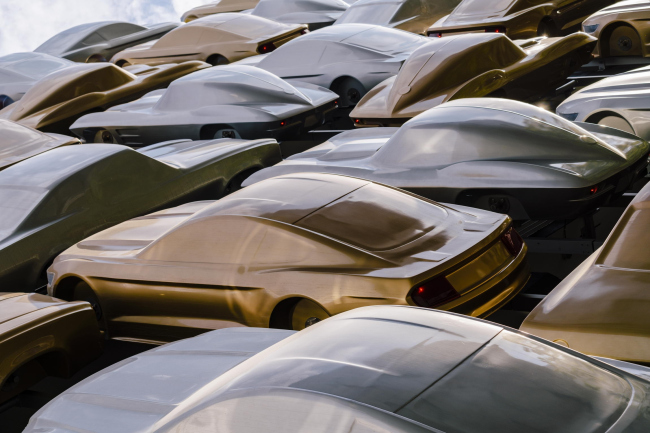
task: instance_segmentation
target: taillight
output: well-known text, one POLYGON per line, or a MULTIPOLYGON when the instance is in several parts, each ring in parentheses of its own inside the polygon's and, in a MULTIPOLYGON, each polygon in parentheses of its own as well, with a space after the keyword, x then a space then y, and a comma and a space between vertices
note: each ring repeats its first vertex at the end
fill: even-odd
POLYGON ((506 248, 513 256, 517 256, 523 248, 524 242, 519 234, 513 227, 509 227, 506 231, 501 237, 501 241, 502 241, 506 248))
POLYGON ((300 33, 300 35, 305 35, 310 32, 309 31, 308 29, 303 29, 300 33))
POLYGON ((431 32, 427 35, 430 37, 435 37, 440 38, 442 37, 442 33, 440 32, 431 32))
POLYGON ((460 297, 460 295, 448 281, 445 277, 439 277, 417 286, 412 290, 411 297, 418 306, 429 308, 434 308, 452 301, 460 297))
POLYGON ((596 185, 590 188, 590 194, 593 195, 597 193, 599 189, 598 186, 599 185, 596 185))
POLYGON ((259 45, 258 52, 261 54, 269 53, 275 50, 276 49, 275 45, 271 42, 272 43, 267 43, 260 46, 259 45))
POLYGON ((506 32, 506 28, 501 26, 496 26, 498 27, 489 27, 485 29, 485 32, 488 33, 501 33, 505 34, 506 32))

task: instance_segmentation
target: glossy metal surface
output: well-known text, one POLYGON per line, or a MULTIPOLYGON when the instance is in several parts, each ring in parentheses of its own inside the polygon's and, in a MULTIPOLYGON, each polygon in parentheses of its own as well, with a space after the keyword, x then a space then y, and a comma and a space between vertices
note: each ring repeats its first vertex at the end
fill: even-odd
POLYGON ((238 13, 222 13, 197 19, 177 28, 158 40, 136 46, 117 53, 110 61, 118 65, 131 64, 141 64, 156 65, 194 60, 206 61, 214 65, 232 62, 260 54, 260 47, 271 42, 276 48, 302 34, 308 27, 299 23, 285 24, 261 17, 238 13), (219 55, 223 60, 216 60, 219 55))
POLYGON ((135 151, 127 147, 111 144, 90 144, 57 148, 25 160, 0 172, 0 286, 6 291, 32 290, 40 284, 46 269, 57 254, 91 234, 126 220, 164 207, 202 198, 218 198, 228 191, 228 186, 236 188, 243 174, 275 163, 280 157, 279 145, 273 140, 242 141, 238 140, 215 140, 200 142, 180 141, 159 144, 135 151))
POLYGON ((383 306, 357 309, 323 321, 294 335, 280 334, 273 330, 231 330, 217 331, 167 346, 125 361, 98 374, 54 399, 30 420, 26 433, 45 431, 51 428, 98 433, 111 432, 215 432, 251 433, 266 432, 334 433, 390 432, 517 433, 521 432, 568 433, 641 432, 647 430, 650 382, 609 365, 566 349, 487 322, 447 313, 416 308, 383 306), (258 342, 253 349, 246 350, 253 340, 258 342), (117 429, 111 419, 121 420, 117 429), (271 338, 280 342, 270 346, 271 338))
POLYGON ((427 38, 384 27, 364 24, 341 24, 316 31, 291 41, 270 54, 256 57, 256 66, 291 81, 298 80, 328 88, 340 95, 342 105, 355 105, 365 93, 386 79, 397 74, 403 63, 414 50, 428 42, 427 38))
POLYGON ((452 13, 436 22, 429 30, 429 34, 451 35, 461 33, 484 32, 505 32, 511 39, 521 39, 539 36, 556 36, 565 35, 578 28, 584 19, 593 13, 616 2, 615 0, 463 0, 460 4, 452 13))
POLYGON ((0 57, 0 109, 5 107, 16 101, 20 100, 25 93, 39 80, 48 74, 69 66, 74 65, 71 61, 46 54, 29 52, 22 52, 20 53, 15 53, 0 57))
POLYGON ((57 71, 46 76, 31 87, 20 101, 0 110, 0 119, 11 120, 42 131, 67 133, 71 124, 79 117, 91 111, 102 110, 121 103, 127 102, 142 96, 152 90, 168 86, 174 80, 192 72, 209 67, 207 63, 196 61, 177 64, 170 64, 144 70, 136 75, 114 65, 105 63, 77 64, 57 71))
POLYGON ((181 20, 186 23, 207 16, 219 13, 237 12, 241 12, 245 10, 254 8, 259 2, 259 0, 219 0, 195 7, 189 10, 182 15, 181 20))
POLYGON ((650 186, 646 186, 630 204, 603 246, 582 264, 548 295, 531 313, 524 322, 521 329, 552 341, 556 341, 587 354, 646 364, 650 363, 650 321, 645 308, 649 298, 647 289, 650 282, 650 257, 648 253, 648 225, 650 221, 650 186))
POLYGON ((341 15, 353 2, 348 2, 341 0, 260 0, 258 4, 250 13, 253 15, 270 19, 279 22, 289 24, 307 24, 310 30, 315 30, 333 24, 341 15))
POLYGON ((563 117, 582 122, 599 123, 604 123, 635 134, 645 139, 650 139, 650 87, 650 67, 645 67, 603 79, 576 92, 557 107, 557 113, 563 117))
POLYGON ((438 0, 434 1, 426 0, 360 0, 349 8, 334 24, 374 24, 394 28, 425 35, 432 24, 451 12, 459 4, 461 0, 438 0))
POLYGON ((80 144, 79 140, 75 138, 54 134, 45 134, 17 123, 6 120, 0 120, 0 171, 23 160, 58 147, 76 144, 80 144))
POLYGON ((86 239, 59 255, 49 271, 53 277, 49 291, 70 300, 69 288, 82 278, 94 291, 105 314, 105 324, 111 336, 167 341, 218 328, 244 326, 291 328, 298 301, 310 300, 331 316, 363 305, 412 303, 409 293, 414 286, 437 276, 446 276, 461 296, 438 307, 475 316, 487 316, 513 297, 528 280, 525 246, 515 257, 507 252, 500 238, 511 222, 508 217, 483 211, 440 205, 394 189, 355 178, 323 174, 300 174, 269 179, 234 193, 218 201, 194 203, 131 220, 86 239))
POLYGON ((159 38, 177 27, 178 23, 163 23, 145 27, 127 22, 113 21, 104 21, 84 24, 70 28, 54 36, 38 47, 34 52, 45 53, 78 62, 106 62, 119 51, 129 47, 159 38))
POLYGON ((596 39, 583 33, 577 33, 561 38, 540 38, 528 40, 514 41, 502 34, 469 34, 432 39, 430 43, 414 51, 396 76, 386 80, 367 93, 350 115, 354 119, 361 119, 355 126, 396 126, 430 108, 454 99, 486 96, 492 94, 520 100, 533 100, 560 86, 572 71, 589 60, 591 51, 596 43, 596 39))
POLYGON ((101 338, 94 311, 88 303, 82 302, 70 303, 38 294, 0 293, 0 383, 0 405, 33 385, 42 378, 48 375, 63 377, 69 376, 101 354, 101 338))
POLYGON ((325 115, 335 109, 338 95, 326 89, 310 84, 296 81, 291 84, 268 72, 255 67, 238 65, 225 65, 196 72, 175 81, 165 90, 155 91, 136 101, 115 107, 105 112, 89 114, 77 120, 70 128, 72 132, 90 142, 100 142, 106 138, 99 131, 108 131, 114 142, 131 146, 141 146, 172 139, 209 139, 226 137, 252 139, 272 137, 282 139, 301 134, 322 124, 325 115))
POLYGON ((547 111, 531 105, 506 99, 479 98, 459 100, 443 104, 416 117, 399 128, 368 128, 343 133, 320 145, 255 174, 245 181, 245 185, 283 174, 306 172, 328 172, 360 177, 405 189, 438 201, 454 203, 506 213, 516 220, 539 219, 563 219, 582 214, 623 193, 633 180, 645 174, 650 145, 637 137, 615 129, 585 124, 579 126, 547 111), (595 193, 589 190, 595 185, 601 185, 595 193))
POLYGON ((597 12, 583 21, 583 31, 591 34, 600 40, 594 54, 604 57, 615 56, 650 56, 650 42, 647 37, 650 32, 650 0, 624 0, 616 3, 597 12), (619 33, 614 31, 620 27, 629 28, 632 32, 628 34, 619 33))

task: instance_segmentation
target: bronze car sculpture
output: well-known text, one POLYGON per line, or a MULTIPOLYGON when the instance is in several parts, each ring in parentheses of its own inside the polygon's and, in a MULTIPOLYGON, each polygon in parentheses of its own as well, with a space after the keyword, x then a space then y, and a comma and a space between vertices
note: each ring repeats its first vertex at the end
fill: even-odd
POLYGON ((12 293, 0 293, 0 405, 5 403, 47 376, 68 377, 100 355, 102 348, 102 341, 94 310, 87 302, 76 302, 70 303, 38 294, 12 293))
POLYGON ((205 62, 194 61, 137 70, 135 74, 111 64, 104 63, 78 64, 54 72, 46 76, 31 87, 20 100, 0 111, 0 118, 14 121, 44 132, 67 133, 71 124, 78 118, 90 112, 104 110, 110 107, 136 99, 153 90, 166 87, 174 80, 192 72, 209 67, 205 62))
POLYGON ((24 433, 33 433, 56 430, 95 433, 126 433, 147 432, 170 433, 273 433, 280 432, 303 433, 522 433, 566 433, 643 432, 649 430, 650 381, 627 370, 648 372, 648 368, 623 369, 512 329, 455 314, 412 307, 383 306, 361 308, 333 317, 300 332, 256 329, 230 329, 217 331, 145 352, 102 371, 61 394, 32 417, 24 433))
POLYGON ((222 327, 243 326, 301 329, 313 322, 360 306, 379 304, 407 304, 446 309, 474 316, 487 316, 514 297, 528 280, 526 247, 506 216, 478 210, 445 206, 399 190, 350 177, 322 174, 301 174, 270 179, 240 190, 216 202, 193 203, 132 220, 83 240, 60 255, 48 271, 49 293, 65 299, 86 299, 102 308, 100 325, 112 337, 166 342, 222 327))
POLYGON ((596 39, 583 33, 577 33, 561 38, 540 38, 528 40, 513 41, 503 34, 467 34, 435 39, 413 52, 396 76, 387 79, 368 92, 357 105, 350 115, 358 126, 397 126, 428 109, 450 100, 491 95, 532 102, 567 83, 569 74, 591 59, 591 52, 596 43, 596 39))
POLYGON ((637 194, 601 248, 594 253, 559 284, 530 314, 521 326, 522 330, 593 356, 600 356, 644 364, 650 364, 650 323, 644 307, 648 298, 647 289, 650 282, 650 257, 648 253, 648 229, 650 210, 650 184, 637 194))
POLYGON ((638 137, 615 129, 586 124, 577 125, 536 106, 506 99, 476 98, 458 100, 443 104, 416 117, 399 128, 365 128, 343 133, 320 145, 252 175, 243 185, 248 185, 274 176, 305 172, 327 172, 360 177, 401 188, 437 201, 480 208, 510 215, 514 220, 560 220, 578 217, 621 196, 633 182, 646 174, 650 145, 638 137))
POLYGON ((580 29, 580 25, 585 18, 597 11, 616 2, 616 0, 463 0, 454 11, 431 26, 428 31, 429 36, 444 36, 462 33, 484 32, 489 33, 503 33, 513 39, 525 39, 540 36, 554 37, 568 34, 580 29))
POLYGON ((238 140, 220 140, 193 142, 186 140, 155 145, 135 151, 125 146, 110 144, 90 144, 60 147, 25 160, 0 172, 0 287, 6 291, 30 291, 46 284, 45 271, 57 254, 91 234, 126 220, 164 207, 198 199, 215 199, 235 189, 250 172, 272 164, 280 159, 279 145, 273 140, 242 141, 238 140))
POLYGON ((89 114, 78 119, 70 128, 75 134, 89 142, 102 142, 117 143, 137 147, 148 145, 165 140, 182 139, 243 138, 247 139, 270 138, 285 140, 296 137, 322 125, 335 109, 338 95, 328 90, 311 84, 295 81, 290 84, 271 73, 255 67, 239 65, 225 65, 195 72, 173 82, 168 89, 152 92, 139 100, 112 108, 105 112, 89 114))
POLYGON ((647 36, 650 31, 650 0, 624 0, 616 3, 597 12, 586 19, 583 23, 583 31, 598 38, 599 42, 594 54, 601 57, 642 56, 646 57, 650 56, 650 48, 647 41, 647 36))
POLYGON ((259 2, 259 0, 217 0, 217 1, 194 7, 183 14, 180 20, 186 23, 207 16, 219 13, 237 12, 241 12, 249 9, 253 9, 259 2))

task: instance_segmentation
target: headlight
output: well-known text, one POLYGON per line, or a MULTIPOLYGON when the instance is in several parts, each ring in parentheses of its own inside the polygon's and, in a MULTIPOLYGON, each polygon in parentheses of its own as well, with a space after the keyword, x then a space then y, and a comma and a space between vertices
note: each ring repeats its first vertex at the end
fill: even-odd
POLYGON ((580 113, 560 113, 558 112, 557 114, 567 120, 572 121, 572 122, 576 120, 579 114, 580 113))
POLYGON ((587 33, 593 33, 598 29, 599 25, 600 24, 596 24, 592 25, 583 25, 584 32, 587 33))

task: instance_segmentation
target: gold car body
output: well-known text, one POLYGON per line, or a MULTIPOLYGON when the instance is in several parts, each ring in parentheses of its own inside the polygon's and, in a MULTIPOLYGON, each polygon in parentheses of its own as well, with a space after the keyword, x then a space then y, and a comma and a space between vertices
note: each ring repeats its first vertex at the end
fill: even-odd
POLYGON ((209 330, 237 326, 300 328, 292 319, 303 300, 316 306, 326 317, 366 305, 416 305, 411 293, 440 276, 457 291, 457 298, 447 298, 438 308, 473 316, 486 317, 519 293, 529 277, 525 245, 516 253, 509 252, 502 238, 512 225, 508 216, 479 210, 441 205, 403 191, 356 178, 325 174, 298 174, 274 178, 257 183, 216 202, 197 202, 136 218, 88 238, 62 253, 50 268, 48 292, 64 299, 80 299, 75 293, 80 284, 93 291, 104 315, 103 325, 111 337, 161 341, 175 340, 209 330))
POLYGON ((0 404, 20 393, 47 375, 63 377, 68 376, 101 354, 101 336, 94 311, 87 302, 66 302, 39 294, 11 293, 0 293, 0 404))
POLYGON ((434 39, 413 52, 396 76, 387 79, 375 87, 364 96, 350 114, 357 127, 372 126, 399 126, 409 119, 429 109, 451 100, 486 96, 498 91, 506 97, 525 101, 543 94, 562 85, 572 69, 576 69, 591 58, 591 52, 597 39, 583 33, 575 33, 566 37, 550 38, 539 38, 522 41, 512 41, 504 34, 467 34, 434 39))
POLYGON ((577 268, 532 311, 521 326, 522 330, 590 355, 650 364, 650 317, 647 306, 650 301, 650 263, 648 227, 650 227, 650 184, 639 193, 626 210, 604 245, 577 268))
POLYGON ((596 37, 599 41, 594 54, 601 57, 618 56, 650 56, 650 0, 625 0, 603 9, 587 18, 583 23, 583 31, 596 37), (623 44, 627 42, 631 42, 630 46, 623 45, 618 47, 619 43, 623 44))
POLYGON ((195 71, 209 67, 207 63, 196 61, 177 64, 170 64, 154 67, 137 69, 134 74, 109 63, 76 64, 47 75, 31 87, 25 94, 22 99, 0 111, 0 119, 7 119, 35 129, 50 132, 69 132, 69 127, 77 119, 83 115, 96 110, 104 110, 116 105, 134 100, 153 90, 166 87, 174 80, 195 71))
POLYGON ((252 56, 269 52, 263 48, 271 43, 276 48, 306 32, 308 27, 302 24, 285 24, 261 17, 238 13, 222 13, 204 17, 178 27, 159 39, 127 49, 116 54, 110 61, 118 65, 135 64, 155 65, 194 60, 206 61, 217 65, 216 56, 220 56, 230 63, 252 56))
POLYGON ((45 134, 41 132, 8 120, 0 120, 0 171, 16 163, 49 150, 62 146, 80 144, 81 142, 76 138, 55 134, 45 134))
POLYGON ((207 16, 219 13, 238 12, 255 8, 259 2, 259 0, 219 0, 203 5, 198 6, 184 13, 181 18, 181 21, 188 23, 188 22, 207 16))

